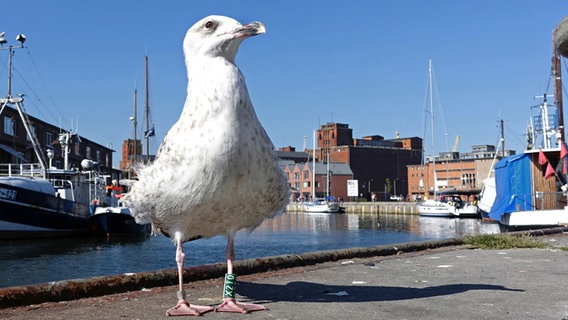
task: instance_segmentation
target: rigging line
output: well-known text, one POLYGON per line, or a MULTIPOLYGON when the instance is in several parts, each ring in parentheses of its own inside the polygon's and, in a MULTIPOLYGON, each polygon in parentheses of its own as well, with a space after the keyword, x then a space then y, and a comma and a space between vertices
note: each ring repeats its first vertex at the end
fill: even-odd
POLYGON ((1 75, 3 79, 4 77, 2 76, 7 69, 7 61, 3 59, 0 59, 3 68, 0 71, 0 77, 1 75))
POLYGON ((428 115, 430 111, 428 107, 428 98, 429 94, 428 93, 430 84, 429 77, 428 75, 427 78, 425 92, 424 96, 423 113, 422 138, 422 144, 421 165, 424 166, 425 160, 425 143, 427 132, 428 115))
POLYGON ((446 146, 446 150, 449 151, 450 150, 448 138, 448 132, 446 123, 444 115, 444 111, 443 106, 439 92, 439 90, 436 79, 436 75, 434 71, 434 67, 432 66, 432 83, 436 99, 438 104, 438 109, 441 111, 438 113, 442 114, 437 118, 442 120, 441 121, 442 125, 442 129, 441 131, 444 138, 444 141, 446 146))
MULTIPOLYGON (((53 106, 57 112, 60 116, 59 118, 54 115, 50 107, 41 99, 39 94, 33 88, 23 75, 16 69, 16 73, 20 76, 19 80, 23 82, 25 85, 27 92, 31 93, 30 97, 33 97, 38 104, 40 104, 49 115, 53 122, 61 122, 61 118, 64 118, 63 114, 49 93, 49 91, 42 78, 38 68, 32 57, 31 53, 28 47, 25 47, 30 62, 33 67, 35 72, 44 91, 53 106)), ((48 118, 40 108, 35 108, 43 117, 48 118)), ((67 120, 63 120, 64 124, 69 128, 69 123, 67 120)))
MULTIPOLYGON (((505 125, 505 121, 504 124, 505 130, 511 135, 507 135, 515 138, 513 139, 515 140, 523 146, 527 145, 526 144, 526 141, 524 141, 519 138, 520 136, 524 136, 526 134, 518 134, 518 133, 513 131, 509 126, 505 125)), ((507 141, 511 141, 510 137, 509 139, 508 137, 507 141)), ((533 142, 536 146, 536 142, 534 140, 533 142)), ((508 145, 510 146, 511 144, 509 143, 508 145)), ((524 146, 523 149, 525 149, 524 146)))
POLYGON ((29 49, 29 47, 25 47, 27 53, 32 66, 33 66, 34 70, 36 73, 40 82, 46 93, 50 101, 55 107, 57 109, 59 109, 53 98, 50 94, 45 83, 45 82, 42 77, 38 67, 33 58, 29 49))
MULTIPOLYGON (((28 98, 27 101, 31 101, 45 106, 39 96, 33 88, 19 71, 17 67, 14 64, 12 67, 13 76, 15 74, 19 76, 19 77, 12 76, 12 83, 19 84, 24 90, 25 94, 28 98)), ((37 108, 34 103, 30 103, 34 108, 44 119, 49 118, 45 114, 42 109, 37 108)), ((50 113, 48 108, 45 108, 49 113, 53 119, 55 119, 54 114, 50 113)))
MULTIPOLYGON (((49 101, 55 109, 62 119, 63 117, 63 113, 62 113, 58 105, 53 98, 44 81, 38 68, 29 49, 29 47, 25 47, 25 51, 27 52, 29 59, 36 73, 40 83, 49 101)), ((37 98, 50 114, 53 118, 55 120, 55 116, 51 113, 51 108, 48 107, 39 97, 37 98)), ((64 120, 64 124, 68 126, 69 128, 69 124, 68 121, 64 120)))
POLYGON ((548 79, 547 77, 547 82, 545 91, 543 92, 548 93, 548 91, 550 87, 551 81, 554 76, 553 67, 550 68, 550 73, 548 79))

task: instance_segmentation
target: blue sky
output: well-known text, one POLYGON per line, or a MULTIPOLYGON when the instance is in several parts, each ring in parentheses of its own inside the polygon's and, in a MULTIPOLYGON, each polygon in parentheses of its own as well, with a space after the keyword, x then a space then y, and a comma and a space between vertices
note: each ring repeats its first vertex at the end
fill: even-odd
MULTIPOLYGON (((553 29, 568 12, 568 2, 560 0, 452 0, 422 1, 418 0, 376 1, 112 1, 39 1, 21 0, 3 2, 1 30, 12 44, 18 32, 27 35, 27 48, 16 52, 13 94, 26 93, 26 110, 32 115, 65 128, 78 128, 79 134, 116 150, 115 163, 119 161, 122 141, 132 136, 133 90, 138 89, 138 120, 142 124, 144 100, 144 55, 149 55, 151 121, 155 123, 157 136, 150 142, 152 155, 167 131, 178 118, 186 96, 186 78, 181 45, 187 29, 195 22, 210 14, 228 15, 244 23, 257 20, 266 24, 267 34, 245 40, 236 59, 244 74, 258 115, 276 147, 293 146, 300 150, 307 135, 310 148, 312 131, 327 122, 349 123, 355 137, 378 134, 392 140, 397 130, 401 137, 422 137, 428 66, 428 59, 432 58, 439 100, 434 113, 443 116, 442 130, 449 142, 436 142, 438 151, 450 149, 456 135, 461 135, 459 151, 470 152, 472 145, 499 143, 498 119, 505 120, 506 148, 521 151, 525 148, 524 134, 530 117, 530 106, 540 103, 533 97, 554 91, 549 81, 553 29)), ((0 95, 5 95, 7 53, 0 53, 0 95)))

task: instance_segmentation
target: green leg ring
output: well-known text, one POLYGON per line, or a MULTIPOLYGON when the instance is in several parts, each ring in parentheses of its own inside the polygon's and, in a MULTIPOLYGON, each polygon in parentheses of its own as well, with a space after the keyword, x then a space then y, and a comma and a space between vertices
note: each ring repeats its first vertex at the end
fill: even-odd
POLYGON ((235 292, 237 279, 235 274, 231 274, 227 273, 225 276, 225 280, 224 284, 223 295, 224 298, 235 298, 235 292))

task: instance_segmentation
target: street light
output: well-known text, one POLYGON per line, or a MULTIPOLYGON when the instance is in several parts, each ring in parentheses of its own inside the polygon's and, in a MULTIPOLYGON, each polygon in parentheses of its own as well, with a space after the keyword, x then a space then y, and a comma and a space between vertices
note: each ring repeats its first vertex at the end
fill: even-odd
POLYGON ((396 183, 398 180, 398 178, 395 178, 393 182, 394 192, 393 194, 396 196, 397 195, 396 184, 398 183, 396 183))
POLYGON ((49 160, 49 167, 51 170, 52 166, 52 161, 54 157, 54 153, 53 150, 49 149, 47 149, 47 156, 49 160))

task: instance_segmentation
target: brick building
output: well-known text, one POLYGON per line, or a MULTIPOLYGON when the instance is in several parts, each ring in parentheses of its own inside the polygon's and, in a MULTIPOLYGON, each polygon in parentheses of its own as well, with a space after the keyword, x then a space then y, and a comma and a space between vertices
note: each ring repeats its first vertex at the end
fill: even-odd
POLYGON ((122 172, 122 176, 128 178, 135 178, 135 173, 134 168, 136 163, 149 163, 155 160, 155 155, 143 155, 142 149, 142 143, 140 139, 127 139, 123 141, 121 152, 122 150, 122 155, 119 167, 122 172))
POLYGON ((427 157, 425 165, 410 165, 407 167, 408 187, 408 195, 411 200, 433 196, 436 185, 439 192, 451 190, 463 194, 479 194, 482 188, 484 179, 488 177, 493 163, 502 158, 503 155, 507 156, 514 155, 516 151, 510 150, 498 153, 494 145, 477 145, 472 147, 472 153, 447 152, 438 154, 435 159, 427 157), (422 176, 422 186, 420 182, 422 176))
MULTIPOLYGON (((343 163, 329 163, 329 172, 327 163, 319 162, 315 162, 315 190, 316 198, 326 198, 326 192, 338 198, 347 199, 347 180, 353 179, 353 173, 347 164, 343 163), (326 189, 326 182, 329 182, 329 184, 326 189)), ((304 162, 285 165, 283 169, 285 175, 288 179, 292 191, 292 195, 291 201, 295 201, 301 196, 305 199, 309 199, 312 192, 313 166, 313 162, 304 162)))
MULTIPOLYGON (((17 110, 10 106, 6 106, 0 116, 0 163, 37 163, 39 161, 33 149, 31 140, 28 136, 23 123, 19 115, 17 110)), ((72 139, 69 149, 70 151, 68 157, 70 167, 80 168, 81 161, 85 159, 89 159, 99 163, 101 172, 105 174, 111 174, 112 170, 112 154, 114 150, 96 143, 84 137, 78 135, 76 139, 72 139)), ((47 156, 47 150, 53 151, 52 167, 63 168, 64 159, 62 149, 59 140, 59 134, 67 131, 62 128, 55 126, 31 116, 27 116, 30 123, 30 130, 35 133, 41 147, 41 151, 47 156)))
MULTIPOLYGON (((360 139, 353 139, 352 129, 347 124, 335 123, 328 123, 321 126, 316 133, 317 147, 315 151, 315 156, 320 162, 329 158, 330 163, 338 162, 347 164, 353 172, 353 179, 358 180, 359 196, 369 199, 373 193, 377 194, 380 200, 386 200, 392 194, 406 194, 408 189, 407 165, 420 164, 422 153, 422 139, 417 137, 401 138, 386 140, 381 136, 377 135, 364 137, 360 139)), ((305 150, 311 154, 313 150, 305 150)))

